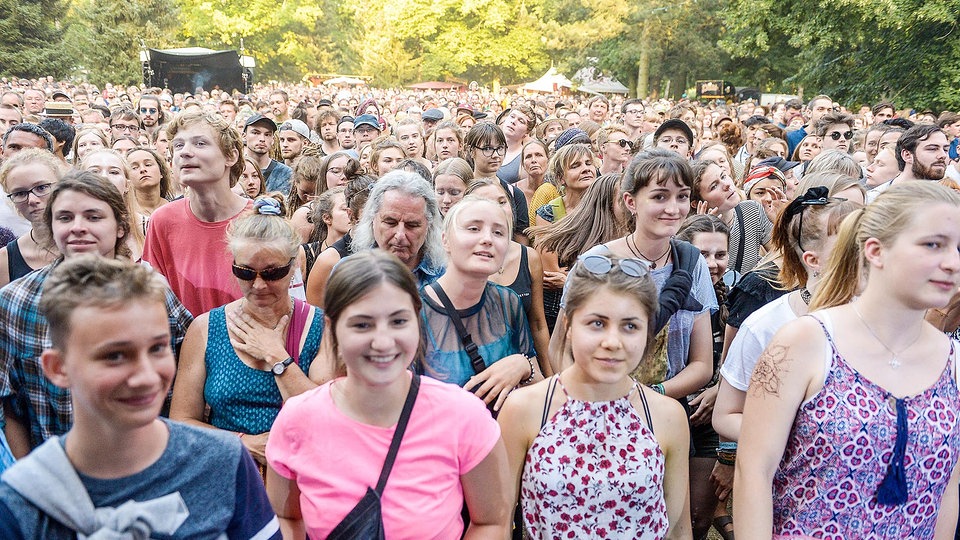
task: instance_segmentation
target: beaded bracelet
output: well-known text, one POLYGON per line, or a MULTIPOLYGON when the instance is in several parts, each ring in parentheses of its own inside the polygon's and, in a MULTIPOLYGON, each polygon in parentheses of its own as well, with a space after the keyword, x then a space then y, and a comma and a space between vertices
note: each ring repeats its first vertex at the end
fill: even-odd
POLYGON ((525 355, 522 356, 528 361, 530 370, 529 376, 520 383, 522 385, 526 385, 532 383, 535 375, 535 368, 534 364, 533 357, 529 357, 525 355))

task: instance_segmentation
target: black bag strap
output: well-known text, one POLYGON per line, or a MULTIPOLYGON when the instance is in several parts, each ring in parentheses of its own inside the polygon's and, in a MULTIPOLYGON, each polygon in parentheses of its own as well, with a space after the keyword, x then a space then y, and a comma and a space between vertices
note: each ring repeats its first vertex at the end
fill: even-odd
POLYGON ((559 374, 552 377, 545 396, 544 407, 540 427, 542 429, 549 418, 549 412, 558 381, 559 381, 559 374))
POLYGON ((435 293, 445 309, 447 315, 453 322, 462 345, 470 358, 471 364, 477 374, 481 373, 486 367, 484 360, 472 338, 465 328, 457 310, 453 305, 449 298, 437 282, 434 282, 429 285, 435 293))
POLYGON ((418 394, 420 383, 420 375, 413 373, 409 390, 404 403, 402 411, 377 484, 376 491, 377 495, 382 495, 384 489, 393 466, 415 402, 418 394))
POLYGON ((743 263, 746 235, 742 211, 739 203, 735 208, 735 214, 739 230, 739 240, 737 248, 737 254, 734 262, 733 269, 740 273, 743 263))

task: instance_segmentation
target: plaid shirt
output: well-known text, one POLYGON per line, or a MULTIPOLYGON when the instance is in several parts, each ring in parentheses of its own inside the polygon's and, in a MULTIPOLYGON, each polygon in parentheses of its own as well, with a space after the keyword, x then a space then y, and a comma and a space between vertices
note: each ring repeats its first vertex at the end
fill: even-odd
MULTIPOLYGON (((0 398, 12 413, 29 424, 31 447, 37 446, 53 435, 62 435, 72 427, 72 408, 69 391, 54 385, 43 374, 40 362, 40 355, 44 349, 52 348, 46 319, 38 310, 43 283, 58 263, 56 262, 23 277, 0 289, 0 326, 4 331, 0 333, 0 398)), ((166 300, 173 349, 176 355, 193 317, 168 288, 166 300)), ((6 421, 0 408, 0 423, 6 421)))

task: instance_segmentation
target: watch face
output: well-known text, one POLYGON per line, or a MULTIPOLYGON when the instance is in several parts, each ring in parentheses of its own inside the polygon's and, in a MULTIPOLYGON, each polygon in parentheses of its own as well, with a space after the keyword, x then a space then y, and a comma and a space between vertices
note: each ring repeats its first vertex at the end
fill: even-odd
POLYGON ((286 364, 282 362, 279 363, 276 364, 275 363, 271 369, 272 371, 275 375, 280 375, 284 372, 286 368, 286 364))

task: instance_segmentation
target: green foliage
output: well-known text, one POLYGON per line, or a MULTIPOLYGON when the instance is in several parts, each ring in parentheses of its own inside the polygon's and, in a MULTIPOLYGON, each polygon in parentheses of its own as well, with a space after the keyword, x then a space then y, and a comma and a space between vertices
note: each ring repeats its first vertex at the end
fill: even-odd
POLYGON ((278 3, 274 0, 177 0, 180 6, 181 37, 191 45, 216 49, 225 48, 239 49, 242 38, 246 52, 257 60, 257 79, 297 80, 310 72, 335 72, 346 68, 356 56, 351 50, 351 41, 354 36, 352 25, 341 10, 341 2, 333 0, 287 0, 278 3))
POLYGON ((732 54, 743 59, 796 56, 795 73, 784 79, 785 84, 817 89, 846 104, 873 103, 882 99, 893 99, 897 104, 937 110, 960 107, 960 95, 955 90, 960 80, 957 39, 960 35, 960 4, 955 0, 844 0, 837 1, 802 0, 786 3, 773 0, 731 0, 722 16, 728 32, 720 43, 732 54))
POLYGON ((72 64, 71 60, 62 50, 62 30, 59 23, 65 11, 64 0, 0 0, 0 74, 32 78, 50 75, 57 77, 63 77, 68 73, 72 64))
POLYGON ((69 26, 65 43, 65 50, 77 63, 80 69, 86 71, 89 81, 101 84, 108 82, 126 84, 138 83, 143 80, 139 61, 140 39, 144 40, 148 47, 162 48, 171 44, 172 34, 177 26, 177 7, 172 0, 127 0, 106 2, 101 0, 75 0, 68 15, 69 26))

